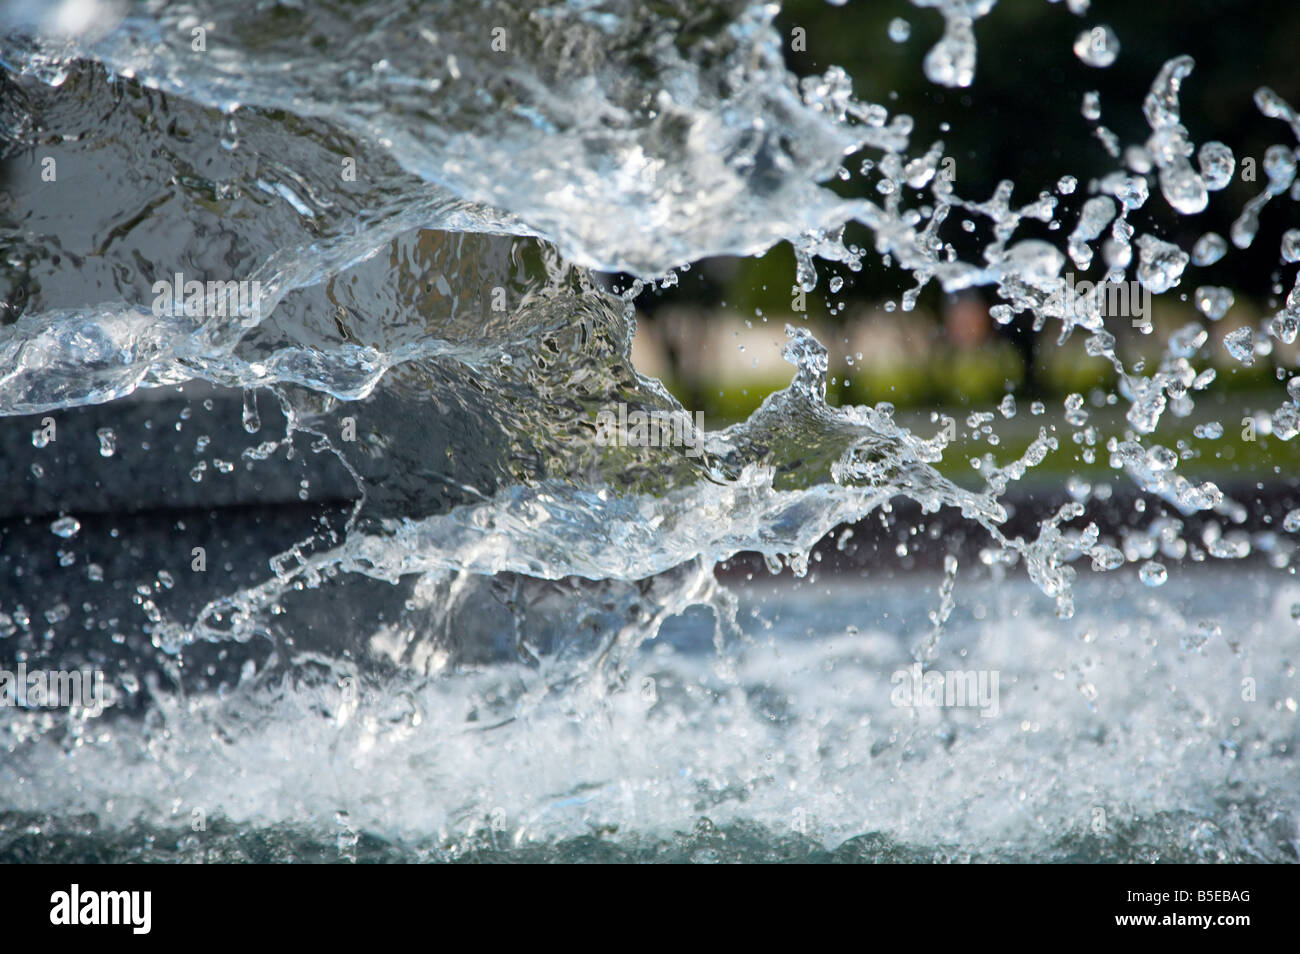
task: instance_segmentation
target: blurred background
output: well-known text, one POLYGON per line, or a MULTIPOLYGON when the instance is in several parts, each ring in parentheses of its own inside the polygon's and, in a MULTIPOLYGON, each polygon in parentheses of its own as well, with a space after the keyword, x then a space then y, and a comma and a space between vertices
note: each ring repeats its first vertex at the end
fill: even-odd
MULTIPOLYGON (((1270 144, 1296 145, 1286 123, 1261 116, 1252 99, 1256 88, 1268 85, 1289 102, 1300 103, 1295 41, 1300 35, 1300 4, 1262 0, 1191 0, 1149 4, 1094 0, 1083 17, 1050 0, 1003 0, 974 26, 979 51, 975 80, 970 89, 945 89, 925 79, 923 57, 942 35, 942 16, 900 0, 852 0, 842 7, 819 0, 786 2, 778 21, 787 39, 797 26, 806 32, 806 52, 785 47, 789 66, 798 77, 818 75, 834 64, 849 72, 858 98, 913 117, 912 156, 941 139, 955 162, 955 190, 965 200, 985 202, 1002 179, 1015 182, 1012 205, 1025 205, 1069 174, 1080 180, 1075 193, 1059 197, 1057 231, 1040 222, 1024 222, 1014 238, 1046 238, 1062 249, 1090 192, 1089 181, 1120 168, 1097 136, 1098 125, 1113 130, 1122 146, 1144 143, 1150 134, 1141 103, 1163 63, 1179 54, 1191 54, 1197 66, 1181 90, 1182 118, 1195 144, 1218 139, 1232 147, 1239 164, 1232 183, 1198 216, 1179 216, 1165 203, 1152 179, 1152 198, 1129 218, 1134 226, 1189 250, 1209 230, 1226 236, 1245 203, 1264 189, 1263 156, 1270 144), (1102 24, 1111 26, 1122 43, 1118 59, 1109 68, 1088 67, 1071 50, 1080 32, 1102 24), (1083 97, 1092 90, 1100 95, 1101 117, 1093 122, 1082 115, 1083 97), (1256 181, 1243 181, 1240 165, 1246 156, 1255 159, 1256 181)), ((1001 328, 988 315, 997 298, 991 287, 954 297, 928 285, 911 313, 900 306, 911 278, 868 253, 861 272, 818 261, 819 282, 801 314, 792 309, 793 253, 783 244, 757 259, 719 258, 697 263, 676 286, 643 294, 635 357, 639 369, 662 378, 686 408, 703 410, 711 428, 741 419, 791 376, 780 356, 786 322, 807 323, 831 352, 831 404, 893 402, 902 416, 927 421, 935 409, 963 421, 972 409, 991 408, 1010 392, 1023 404, 1039 398, 1059 413, 1062 398, 1075 391, 1089 399, 1099 424, 1110 414, 1122 431, 1125 403, 1107 405, 1115 374, 1107 362, 1086 355, 1081 334, 1057 348, 1058 322, 1034 334, 1026 315, 1001 328), (832 277, 844 284, 831 294, 832 277)), ((1241 416, 1277 407, 1279 367, 1296 365, 1295 347, 1282 347, 1246 368, 1218 344, 1226 333, 1276 313, 1295 276, 1278 266, 1281 234, 1300 225, 1294 202, 1281 198, 1265 208, 1256 242, 1207 268, 1188 267, 1178 288, 1155 299, 1152 335, 1115 323, 1126 367, 1146 357, 1150 371, 1171 332, 1199 319, 1210 327, 1207 354, 1219 377, 1190 419, 1162 421, 1162 438, 1171 445, 1207 420, 1222 420, 1225 435, 1202 454, 1203 470, 1268 474, 1300 461, 1290 443, 1241 441, 1241 416), (1201 285, 1224 285, 1236 291, 1236 304, 1219 322, 1204 322, 1191 301, 1201 285)), ((848 179, 830 183, 840 194, 878 199, 876 174, 859 175, 860 162, 880 155, 866 150, 845 160, 848 179)), ((966 235, 957 209, 940 232, 968 261, 990 240, 985 228, 966 235)), ((1023 449, 1044 420, 1022 414, 998 428, 1023 429, 1023 441, 1012 434, 998 456, 1023 449)), ((1070 455, 1054 455, 1061 470, 1089 470, 1089 464, 1070 455)), ((846 241, 871 249, 868 231, 854 224, 846 241)), ((909 195, 904 205, 915 208, 930 199, 929 192, 909 195)), ((1108 469, 1102 453, 1095 469, 1108 469)))

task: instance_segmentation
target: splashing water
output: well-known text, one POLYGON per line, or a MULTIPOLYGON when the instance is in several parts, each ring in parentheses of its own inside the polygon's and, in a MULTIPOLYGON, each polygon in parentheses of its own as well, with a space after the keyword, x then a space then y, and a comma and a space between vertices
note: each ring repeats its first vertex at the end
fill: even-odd
MULTIPOLYGON (((1150 137, 1127 147, 1104 129, 1115 169, 1094 181, 1068 176, 1021 206, 1005 181, 984 201, 958 195, 943 143, 913 144, 913 118, 858 99, 842 69, 795 81, 769 4, 475 3, 432 14, 407 3, 265 5, 209 0, 182 4, 14 4, 2 40, 4 156, 49 157, 69 175, 43 190, 41 161, 14 164, 3 220, 0 413, 20 421, 34 494, 8 530, 0 664, 108 670, 102 705, 0 708, 0 857, 30 851, 34 829, 52 857, 140 857, 138 831, 150 832, 145 858, 587 857, 713 860, 721 857, 1295 859, 1300 842, 1291 755, 1295 744, 1293 512, 1257 516, 1189 464, 1184 440, 1160 432, 1215 394, 1210 347, 1246 366, 1296 341, 1300 280, 1273 315, 1210 339, 1239 309, 1232 287, 1195 285, 1195 323, 1171 335, 1155 367, 1125 357, 1110 294, 1133 278, 1141 295, 1177 297, 1190 274, 1254 243, 1266 205, 1295 201, 1296 144, 1264 153, 1265 187, 1245 205, 1228 238, 1206 232, 1190 247, 1138 228, 1149 204, 1196 216, 1232 181, 1238 159, 1223 142, 1194 143, 1179 103, 1195 62, 1170 59, 1139 106, 1150 137), (705 256, 758 254, 784 240, 795 249, 794 290, 818 287, 818 260, 860 272, 872 255, 909 273, 905 313, 933 281, 946 293, 992 288, 996 322, 1056 323, 1116 372, 1115 395, 1066 398, 1059 427, 1038 424, 1022 454, 996 456, 995 414, 974 412, 966 423, 990 448, 971 462, 981 487, 948 476, 954 434, 921 435, 889 405, 831 407, 828 350, 803 326, 784 329, 792 380, 739 424, 708 431, 632 360, 637 297, 705 256), (977 580, 948 552, 936 593, 919 582, 870 590, 882 610, 865 617, 860 589, 816 579, 828 536, 869 517, 935 541, 950 532, 977 538, 977 580), (1023 517, 1007 495, 1069 444, 1110 464, 1151 520, 1112 532, 1102 517, 1115 490, 1068 476, 1064 501, 1023 517), (618 406, 677 427, 673 440, 610 441, 605 415, 618 406), (879 199, 843 199, 825 184, 858 152, 879 199), (946 665, 945 692, 970 675, 981 706, 929 706, 923 687, 946 665), (978 255, 960 255, 944 225, 955 212, 984 230, 978 255), (748 553, 795 583, 729 585, 748 553), (59 514, 27 534, 22 512, 59 514), (869 230, 873 250, 845 238, 849 227, 869 230), (1097 278, 1082 292, 1067 265, 1097 278), (619 292, 599 272, 631 276, 619 292)), ((911 0, 944 28, 921 67, 932 84, 961 89, 976 83, 976 21, 996 14, 994 0, 911 0)), ((1242 419, 1283 442, 1300 434, 1300 388, 1279 385, 1281 406, 1242 419)), ((1122 51, 1112 28, 1082 31, 1073 51, 1088 67, 1110 68, 1122 51)), ((1300 142, 1300 118, 1274 91, 1259 89, 1254 104, 1300 142)), ((879 42, 907 43, 913 28, 899 17, 879 42)), ((1294 229, 1279 248, 1279 267, 1300 260, 1294 229)), ((1010 394, 996 407, 1007 424, 1027 419, 1010 394)), ((1088 93, 1083 117, 1100 120, 1100 94, 1088 93)), ((1196 435, 1221 440, 1225 425, 1211 420, 1196 435)))

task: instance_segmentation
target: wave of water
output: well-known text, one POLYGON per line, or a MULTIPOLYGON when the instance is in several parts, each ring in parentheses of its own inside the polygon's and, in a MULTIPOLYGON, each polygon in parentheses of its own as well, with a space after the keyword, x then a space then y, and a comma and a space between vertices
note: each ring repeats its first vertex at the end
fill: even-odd
MULTIPOLYGON (((1067 264, 1166 295, 1227 242, 1184 250, 1128 222, 1148 202, 1193 215, 1223 186, 1228 146, 1192 143, 1177 98, 1195 64, 1178 57, 1156 76, 1142 107, 1152 135, 1124 152, 1056 244, 1016 235, 1028 223, 1053 223, 1072 180, 1017 207, 1006 182, 986 201, 960 197, 943 171, 944 144, 913 144, 911 118, 856 99, 842 70, 798 82, 785 67, 769 4, 484 3, 429 9, 395 0, 368 4, 120 3, 87 4, 11 5, 1 47, 4 156, 13 161, 4 216, 6 319, 0 330, 0 413, 31 422, 203 386, 247 392, 239 427, 217 446, 259 488, 287 486, 285 503, 310 502, 300 520, 186 517, 167 533, 137 522, 134 560, 106 596, 74 555, 58 600, 32 592, 0 615, 1 646, 34 663, 107 667, 115 695, 107 714, 7 711, 0 845, 29 852, 32 830, 114 851, 141 825, 158 852, 239 852, 247 826, 279 831, 289 853, 353 856, 366 838, 435 858, 543 847, 716 856, 729 836, 759 854, 838 850, 868 832, 886 839, 864 856, 1159 856, 1186 839, 1188 857, 1294 859, 1296 849, 1289 602, 1272 594, 1188 623, 1174 600, 1102 575, 1135 562, 1147 583, 1163 583, 1165 562, 1259 556, 1287 569, 1292 545, 1273 531, 1242 532, 1244 507, 1212 483, 1179 474, 1180 454, 1158 442, 1163 417, 1186 417, 1215 382, 1205 370, 1205 322, 1177 333, 1155 369, 1125 366, 1098 294, 1065 298, 1067 264), (782 240, 796 248, 795 287, 816 287, 815 257, 857 270, 873 254, 912 273, 905 311, 925 286, 997 288, 999 322, 1023 312, 1087 337, 1089 353, 1115 365, 1129 429, 1105 444, 1080 405, 1066 407, 1072 436, 1178 514, 1210 521, 1198 540, 1159 519, 1132 540, 1102 532, 1085 491, 1025 535, 1008 532, 1006 494, 1063 439, 1045 425, 1021 460, 984 460, 972 490, 938 472, 950 439, 910 431, 889 407, 829 407, 826 350, 803 327, 784 330, 792 378, 747 420, 672 447, 612 447, 598 438, 598 413, 617 404, 668 415, 685 409, 630 361, 637 295, 709 254, 756 254, 782 240), (1032 582, 1039 602, 982 595, 998 625, 949 624, 946 601, 930 624, 877 633, 848 606, 783 592, 756 609, 715 578, 716 565, 747 551, 804 578, 819 540, 901 500, 928 516, 945 511, 983 539, 985 564, 1032 582), (958 662, 968 650, 1014 685, 999 719, 969 721, 891 706, 882 678, 913 660, 958 662), (195 313, 158 314, 156 283, 177 275, 253 288, 247 315, 218 314, 211 291, 195 313), (218 579, 183 572, 196 537, 225 521, 265 540, 234 552, 218 579), (880 200, 842 200, 825 184, 859 152, 880 200), (973 261, 942 237, 958 215, 978 220, 988 240, 973 261), (707 648, 674 648, 672 633, 699 625, 707 648), (593 269, 630 273, 634 285, 616 294, 593 269), (871 230, 873 250, 844 242, 848 222, 871 230), (1093 706, 1094 668, 1111 681, 1107 704, 1093 706), (196 810, 222 839, 182 831, 196 810), (57 189, 42 180, 44 157, 57 162, 57 189), (1225 681, 1213 651, 1243 668, 1225 681), (1201 651, 1218 618, 1233 628, 1201 651), (1174 672, 1169 699, 1150 691, 1174 672), (1241 702, 1246 677, 1262 702, 1241 702)), ((994 2, 915 2, 942 11, 946 33, 924 63, 931 81, 960 88, 975 81, 974 23, 994 2)), ((1251 243, 1265 204, 1296 200, 1294 143, 1268 152, 1265 185, 1231 231, 1237 248, 1251 243)), ((1293 344, 1300 321, 1300 283, 1251 338, 1226 343, 1238 361, 1293 344)), ((121 538, 110 505, 67 535, 91 550, 121 538)), ((1280 390, 1270 430, 1284 441, 1300 433, 1300 392, 1280 390)), ((1255 105, 1297 139, 1293 109, 1264 88, 1255 105)), ((33 557, 28 579, 63 580, 33 557)), ((1197 289, 1208 322, 1220 295, 1197 289)))

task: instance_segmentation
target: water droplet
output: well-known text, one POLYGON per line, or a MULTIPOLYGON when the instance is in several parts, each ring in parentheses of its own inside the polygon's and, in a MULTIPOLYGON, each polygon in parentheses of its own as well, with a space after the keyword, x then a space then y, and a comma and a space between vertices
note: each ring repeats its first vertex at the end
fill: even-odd
POLYGON ((1194 246, 1192 257, 1193 263, 1198 266, 1206 266, 1214 264, 1223 258, 1229 248, 1226 241, 1220 234, 1209 232, 1203 235, 1194 246))
POLYGON ((1102 189, 1118 198, 1126 209, 1133 210, 1140 208, 1146 203, 1149 197, 1149 186, 1145 177, 1141 175, 1128 176, 1122 173, 1113 173, 1104 178, 1100 184, 1102 189))
POLYGON ((1273 434, 1283 441, 1290 441, 1300 434, 1300 410, 1293 404, 1288 403, 1278 408, 1271 417, 1271 425, 1273 434))
POLYGON ((1104 545, 1098 545, 1090 551, 1093 569, 1100 572, 1113 570, 1124 564, 1125 560, 1123 553, 1116 548, 1104 545))
POLYGON ((1114 63, 1118 55, 1120 47, 1119 40, 1114 31, 1107 25, 1099 25, 1079 34, 1072 48, 1078 58, 1087 65, 1099 68, 1106 68, 1114 63))
POLYGON ((1300 261, 1300 229, 1289 229, 1284 233, 1281 243, 1281 252, 1282 260, 1287 263, 1294 263, 1300 261))
POLYGON ((1242 327, 1230 333, 1224 337, 1224 346, 1231 355, 1243 364, 1249 366, 1254 363, 1254 333, 1250 327, 1242 327))
POLYGON ((64 516, 54 521, 50 526, 51 532, 60 537, 65 539, 69 539, 75 536, 81 530, 81 524, 76 518, 69 516, 64 516))
POLYGON ((1137 273, 1139 281, 1154 294, 1162 294, 1178 284, 1185 268, 1189 261, 1189 256, 1176 245, 1145 234, 1137 239, 1140 257, 1137 273))
POLYGON ((238 147, 239 143, 238 132, 235 119, 232 113, 227 119, 220 140, 220 146, 228 151, 233 151, 238 147))
POLYGON ((1198 323, 1190 323, 1177 331, 1170 337, 1168 346, 1170 355, 1180 358, 1192 358, 1208 339, 1208 332, 1198 323))
POLYGON ((1088 412, 1084 409, 1084 399, 1082 395, 1077 393, 1072 393, 1066 397, 1064 402, 1066 419, 1072 426, 1081 427, 1086 424, 1089 416, 1088 412))
POLYGON ((114 431, 110 428, 101 428, 96 431, 99 442, 99 452, 102 457, 109 458, 114 456, 116 449, 116 436, 114 431))
POLYGON ((1194 215, 1204 211, 1208 204, 1208 193, 1206 184, 1202 177, 1193 171, 1186 159, 1180 156, 1160 168, 1159 180, 1163 196, 1173 209, 1184 215, 1194 215))
POLYGON ((1230 289, 1216 286, 1203 286, 1198 288, 1195 293, 1195 304, 1197 309, 1208 318, 1215 321, 1220 320, 1234 304, 1236 298, 1230 289))
POLYGON ((261 424, 258 409, 256 391, 245 391, 243 397, 242 422, 244 430, 249 434, 253 434, 260 430, 261 424))
POLYGON ((905 42, 909 39, 911 32, 911 26, 909 22, 900 17, 890 21, 888 28, 888 34, 891 40, 896 43, 901 43, 905 42))
POLYGON ((1232 150, 1222 142, 1208 141, 1201 146, 1197 156, 1199 167, 1207 189, 1211 191, 1220 191, 1231 182, 1235 169, 1235 159, 1232 150))
POLYGON ((1268 190, 1271 195, 1280 195, 1290 188, 1296 177, 1296 160, 1291 148, 1275 144, 1266 150, 1263 166, 1269 181, 1268 190))
POLYGON ((973 81, 976 61, 976 49, 972 20, 963 16, 950 16, 946 18, 944 36, 928 53, 924 61, 923 69, 927 78, 936 84, 949 87, 969 87, 973 81))
POLYGON ((1300 331, 1300 319, 1283 312, 1269 321, 1269 332, 1283 344, 1290 344, 1295 341, 1297 331, 1300 331))
POLYGON ((1161 586, 1167 581, 1167 570, 1164 565, 1153 561, 1147 561, 1139 568, 1139 578, 1144 585, 1152 588, 1161 586))

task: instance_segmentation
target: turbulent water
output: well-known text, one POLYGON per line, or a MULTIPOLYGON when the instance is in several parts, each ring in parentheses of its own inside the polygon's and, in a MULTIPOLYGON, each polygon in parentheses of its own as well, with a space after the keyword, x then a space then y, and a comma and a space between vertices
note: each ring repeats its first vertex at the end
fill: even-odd
MULTIPOLYGON (((1191 141, 1178 102, 1195 64, 1171 59, 1141 103, 1151 138, 1119 148, 1112 175, 1013 202, 1009 181, 986 200, 957 195, 941 143, 913 143, 911 118, 857 99, 843 70, 799 81, 786 70, 773 6, 743 2, 677 3, 262 3, 10 4, 0 45, 0 118, 9 194, 0 210, 0 407, 28 447, 7 457, 0 665, 106 671, 107 707, 0 709, 0 856, 71 859, 952 859, 1295 860, 1299 851, 1292 560, 1300 516, 1236 501, 1161 442, 1162 420, 1187 417, 1214 387, 1205 329, 1231 306, 1230 289, 1196 288, 1202 320, 1173 334, 1158 366, 1126 364, 1097 293, 1069 294, 1069 268, 1164 295, 1195 284, 1195 270, 1252 243, 1268 203, 1293 205, 1300 118, 1267 88, 1254 97, 1283 140, 1265 155, 1260 192, 1231 230, 1184 250, 1128 222, 1148 202, 1196 215, 1233 175, 1230 147, 1191 141), (657 448, 602 440, 600 414, 619 405, 668 416, 685 409, 630 361, 637 297, 710 255, 759 253, 784 240, 797 251, 791 293, 817 288, 817 258, 857 270, 878 257, 911 273, 904 311, 932 281, 949 291, 995 286, 1000 323, 1027 312, 1116 366, 1124 425, 1108 433, 1073 399, 1018 460, 991 452, 960 485, 938 471, 953 435, 908 429, 888 406, 828 406, 826 349, 802 326, 779 330, 792 378, 746 421, 657 448), (815 545, 844 524, 903 513, 979 538, 978 583, 950 553, 943 574, 882 583, 817 578, 815 545), (1069 503, 1034 515, 1032 532, 1010 531, 1006 492, 1065 441, 1104 461, 1152 507, 1145 525, 1119 535, 1093 522, 1102 498, 1074 479, 1069 503), (891 676, 913 666, 998 673, 997 703, 989 711, 898 705, 891 676), (719 581, 716 566, 741 553, 758 553, 787 583, 719 581), (826 183, 864 158, 878 201, 841 199, 826 183), (949 240, 963 217, 983 246, 965 261, 949 240), (208 283, 191 294, 187 281, 244 283, 239 310, 208 283), (1062 241, 1023 237, 1025 224, 1055 222, 1062 241), (848 222, 870 229, 872 249, 842 239, 848 222)), ((942 14, 947 28, 923 65, 932 83, 963 88, 978 79, 973 25, 995 2, 913 0, 942 14)), ((1300 282, 1257 327, 1224 342, 1235 361, 1292 352, 1300 319, 1300 282)), ((1300 387, 1281 384, 1262 431, 1287 441, 1300 432, 1300 387)), ((1075 52, 1101 68, 1116 57, 1114 34, 1092 33, 1075 52)), ((1286 233, 1278 264, 1300 260, 1300 233, 1286 233)))

